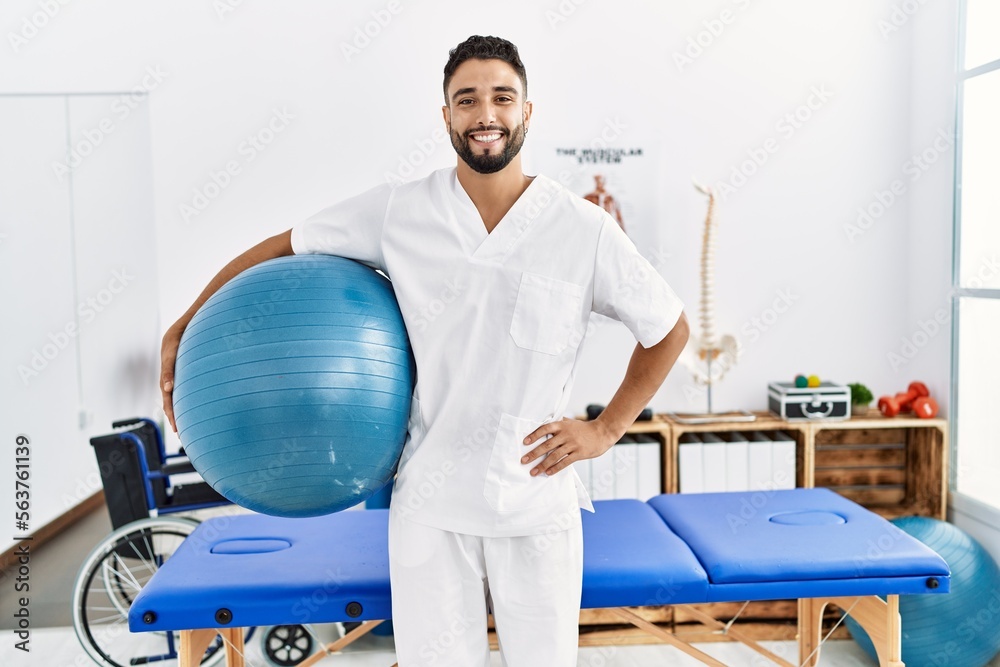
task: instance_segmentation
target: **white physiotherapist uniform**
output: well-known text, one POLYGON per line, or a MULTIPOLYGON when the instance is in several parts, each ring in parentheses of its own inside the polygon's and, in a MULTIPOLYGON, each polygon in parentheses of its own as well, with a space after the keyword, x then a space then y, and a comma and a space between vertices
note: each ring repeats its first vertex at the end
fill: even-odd
POLYGON ((529 475, 538 461, 521 465, 520 458, 540 443, 522 444, 524 437, 545 422, 561 420, 571 393, 579 350, 592 310, 623 322, 645 348, 659 342, 673 328, 683 308, 679 299, 606 212, 543 175, 537 176, 489 235, 478 211, 451 167, 409 184, 378 187, 326 209, 293 228, 292 245, 295 253, 326 253, 352 258, 384 271, 391 278, 418 368, 407 439, 400 461, 390 507, 390 553, 396 647, 400 667, 429 664, 484 665, 486 594, 490 595, 505 665, 575 665, 582 554, 579 508, 594 509, 572 466, 550 477, 529 475))

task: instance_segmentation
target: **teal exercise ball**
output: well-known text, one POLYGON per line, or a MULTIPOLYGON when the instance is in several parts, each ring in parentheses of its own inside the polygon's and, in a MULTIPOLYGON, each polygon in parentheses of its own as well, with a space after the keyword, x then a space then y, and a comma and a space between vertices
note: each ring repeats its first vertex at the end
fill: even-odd
POLYGON ((302 255, 273 259, 247 269, 228 282, 199 309, 182 336, 175 365, 174 408, 179 437, 194 467, 214 489, 234 503, 261 513, 285 517, 307 517, 332 513, 365 501, 392 480, 405 440, 416 368, 403 321, 390 281, 369 267, 349 259, 323 255, 302 255))
MULTIPOLYGON (((952 524, 927 517, 903 517, 891 522, 935 551, 947 562, 951 570, 950 592, 945 594, 905 595, 899 597, 899 608, 902 621, 902 660, 909 667, 982 667, 1000 652, 1000 568, 990 554, 973 538, 952 524)), ((854 639, 875 660, 875 650, 867 634, 849 615, 844 621, 854 639)))

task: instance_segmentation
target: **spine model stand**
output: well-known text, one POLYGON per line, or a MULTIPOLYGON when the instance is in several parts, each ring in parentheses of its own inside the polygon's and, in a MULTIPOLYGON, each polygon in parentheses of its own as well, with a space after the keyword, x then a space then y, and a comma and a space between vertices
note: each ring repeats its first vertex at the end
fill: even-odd
POLYGON ((712 189, 694 182, 694 187, 708 197, 708 207, 704 225, 702 244, 700 277, 701 286, 699 312, 699 332, 691 337, 681 358, 682 362, 692 373, 696 384, 706 387, 708 413, 712 413, 712 388, 736 363, 739 353, 739 344, 733 335, 717 336, 715 323, 714 268, 717 223, 715 217, 715 196, 712 189))

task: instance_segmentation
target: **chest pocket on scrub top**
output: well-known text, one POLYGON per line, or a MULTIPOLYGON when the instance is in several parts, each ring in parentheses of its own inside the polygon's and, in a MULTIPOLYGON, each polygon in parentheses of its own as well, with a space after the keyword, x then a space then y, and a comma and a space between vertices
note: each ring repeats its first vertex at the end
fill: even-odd
POLYGON ((583 288, 577 284, 533 273, 522 272, 510 330, 511 336, 517 346, 538 352, 554 355, 562 353, 570 344, 578 328, 583 288))

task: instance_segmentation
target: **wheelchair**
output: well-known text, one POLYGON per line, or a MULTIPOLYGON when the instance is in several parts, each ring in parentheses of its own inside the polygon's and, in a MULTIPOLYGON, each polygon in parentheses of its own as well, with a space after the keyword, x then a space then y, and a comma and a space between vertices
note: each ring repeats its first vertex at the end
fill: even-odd
MULTIPOLYGON (((138 418, 114 422, 115 433, 90 439, 97 458, 113 532, 101 541, 86 558, 75 581, 72 614, 74 631, 85 652, 101 667, 122 667, 154 663, 176 665, 178 637, 174 632, 129 633, 127 618, 130 604, 155 572, 200 522, 178 513, 232 504, 206 483, 172 484, 171 476, 196 472, 184 452, 167 455, 159 427, 150 419, 138 418)), ((313 651, 313 634, 306 627, 293 625, 261 628, 261 649, 265 658, 276 667, 294 667, 313 651)), ((200 665, 212 667, 226 656, 220 637, 206 651, 200 665)), ((245 639, 249 641, 257 628, 248 628, 245 639)))

